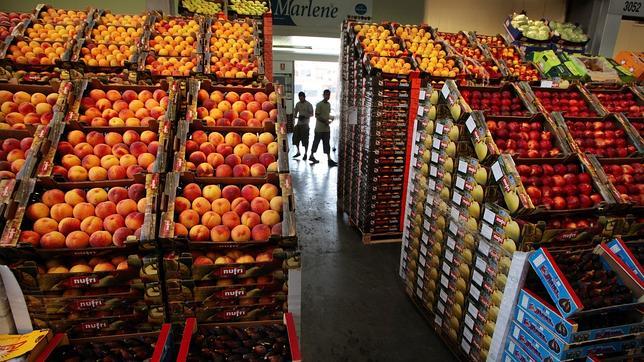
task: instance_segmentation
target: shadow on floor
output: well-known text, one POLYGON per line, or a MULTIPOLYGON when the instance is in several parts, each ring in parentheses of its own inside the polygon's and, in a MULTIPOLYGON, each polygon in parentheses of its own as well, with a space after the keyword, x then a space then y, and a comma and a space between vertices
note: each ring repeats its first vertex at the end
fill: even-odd
POLYGON ((297 224, 299 239, 302 250, 302 326, 301 339, 304 361, 431 361, 449 361, 455 359, 408 299, 398 275, 400 244, 378 244, 370 246, 363 245, 358 232, 349 225, 347 217, 337 214, 336 197, 337 168, 328 168, 325 157, 320 150, 316 156, 322 162, 312 166, 306 161, 291 159, 290 165, 295 187, 297 224))

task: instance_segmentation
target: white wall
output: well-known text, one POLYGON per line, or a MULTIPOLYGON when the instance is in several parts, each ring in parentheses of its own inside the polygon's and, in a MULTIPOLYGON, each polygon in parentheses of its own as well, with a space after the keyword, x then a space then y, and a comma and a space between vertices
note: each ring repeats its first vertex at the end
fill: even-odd
POLYGON ((644 22, 640 22, 628 20, 622 20, 620 26, 614 48, 613 54, 615 55, 619 52, 625 50, 639 52, 644 51, 644 22))

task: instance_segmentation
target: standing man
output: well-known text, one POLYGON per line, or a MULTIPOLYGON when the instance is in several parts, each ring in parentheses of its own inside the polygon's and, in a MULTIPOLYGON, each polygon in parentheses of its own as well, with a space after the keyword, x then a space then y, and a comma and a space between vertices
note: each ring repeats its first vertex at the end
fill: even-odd
POLYGON ((296 158, 300 156, 299 147, 300 141, 304 147, 304 155, 303 160, 307 160, 307 153, 309 141, 309 123, 310 119, 313 115, 313 107, 310 102, 306 101, 304 92, 299 92, 299 102, 295 105, 294 112, 294 117, 297 117, 298 122, 295 127, 292 141, 295 146, 297 151, 293 158, 296 158))
POLYGON ((326 89, 323 93, 323 100, 317 103, 315 110, 316 122, 314 133, 314 139, 311 152, 312 154, 310 158, 311 164, 320 163, 314 156, 320 141, 322 141, 324 153, 326 153, 328 158, 328 165, 331 167, 337 166, 337 163, 331 159, 330 152, 330 126, 329 126, 333 119, 330 115, 330 104, 328 101, 330 97, 330 90, 326 89))

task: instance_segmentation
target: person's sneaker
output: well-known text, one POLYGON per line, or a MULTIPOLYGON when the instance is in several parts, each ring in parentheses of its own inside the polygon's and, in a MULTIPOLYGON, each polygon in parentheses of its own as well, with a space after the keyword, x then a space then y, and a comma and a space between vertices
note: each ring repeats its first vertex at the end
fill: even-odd
POLYGON ((309 160, 311 164, 316 164, 320 162, 318 160, 313 157, 315 156, 311 156, 310 158, 309 156, 309 160))
POLYGON ((328 166, 330 167, 334 167, 338 165, 337 162, 336 162, 332 160, 328 160, 328 166))
POLYGON ((303 159, 303 160, 307 160, 307 154, 304 154, 303 159))
POLYGON ((300 156, 300 153, 298 152, 292 157, 295 158, 296 158, 300 156))

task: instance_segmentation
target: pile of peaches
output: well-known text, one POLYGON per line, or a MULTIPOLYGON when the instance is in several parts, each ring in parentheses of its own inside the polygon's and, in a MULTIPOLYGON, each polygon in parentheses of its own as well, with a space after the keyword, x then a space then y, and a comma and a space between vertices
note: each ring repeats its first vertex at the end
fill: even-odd
POLYGON ((97 25, 91 32, 91 40, 97 43, 106 43, 125 44, 130 45, 135 43, 139 39, 143 32, 143 28, 138 28, 121 26, 111 25, 97 25))
POLYGON ((86 134, 79 130, 73 130, 67 134, 66 141, 59 142, 57 149, 57 157, 56 164, 53 169, 53 174, 60 176, 71 182, 90 181, 119 180, 128 178, 132 179, 135 175, 147 170, 152 171, 158 149, 158 137, 155 132, 147 130, 140 133, 133 130, 127 130, 122 134, 114 132, 102 132, 92 131, 86 134))
POLYGON ((247 92, 240 94, 233 91, 226 92, 225 94, 220 91, 216 90, 210 93, 204 89, 200 89, 197 96, 198 104, 197 113, 197 117, 205 121, 208 126, 237 126, 260 127, 264 126, 268 122, 275 122, 277 118, 276 100, 278 95, 274 92, 268 95, 263 92, 258 92, 254 94, 247 92))
POLYGON ((36 23, 26 30, 26 34, 29 39, 37 41, 60 42, 64 42, 74 37, 81 28, 80 24, 75 25, 71 24, 66 24, 36 23))
POLYGON ((53 65, 65 52, 66 48, 66 44, 59 42, 52 42, 26 41, 20 40, 10 46, 7 52, 7 58, 18 64, 45 65, 53 65))
POLYGON ((122 246, 128 237, 133 235, 138 238, 140 234, 140 229, 144 222, 144 214, 146 206, 146 190, 144 185, 135 183, 127 187, 114 187, 108 190, 102 188, 82 189, 72 189, 68 191, 57 189, 51 189, 43 192, 38 201, 31 204, 27 207, 25 215, 32 222, 31 227, 23 227, 20 236, 20 242, 29 243, 38 248, 49 249, 58 249, 62 248, 77 249, 97 247, 122 246))
MULTIPOLYGON (((193 265, 211 265, 240 264, 244 264, 265 262, 269 262, 273 260, 272 251, 270 250, 258 253, 254 256, 248 253, 245 253, 239 250, 230 250, 224 254, 213 252, 203 253, 196 251, 192 251, 193 259, 193 265)), ((260 276, 256 279, 252 278, 244 278, 244 285, 253 284, 268 284, 272 281, 269 276, 260 276)), ((228 278, 222 278, 217 281, 217 286, 229 286, 234 284, 233 280, 228 278)))
POLYGON ((98 66, 103 67, 120 67, 124 66, 125 62, 129 60, 136 51, 136 46, 132 45, 122 44, 118 45, 114 44, 92 43, 85 43, 81 50, 81 59, 86 65, 94 67, 98 66))
MULTIPOLYGON (((82 259, 74 259, 73 262, 64 262, 60 260, 53 259, 46 262, 44 268, 39 266, 39 273, 44 274, 88 273, 97 272, 109 272, 117 270, 126 270, 130 267, 125 256, 116 256, 111 258, 94 257, 88 260, 82 259)), ((68 289, 63 292, 63 296, 79 296, 83 293, 78 289, 68 289)))
POLYGON ((23 91, 19 91, 14 93, 6 90, 0 90, 0 129, 25 129, 26 125, 31 124, 31 125, 48 124, 53 117, 53 108, 58 99, 58 93, 51 93, 47 95, 38 92, 31 94, 23 91))
POLYGON ((138 94, 133 90, 126 90, 122 92, 115 90, 110 90, 106 91, 99 89, 91 89, 88 94, 81 99, 79 122, 94 127, 104 127, 108 126, 115 127, 149 127, 151 121, 160 120, 165 114, 168 103, 168 97, 166 92, 162 89, 158 89, 153 92, 146 90, 142 90, 138 94))
POLYGON ((14 179, 24 164, 34 138, 30 137, 27 137, 20 140, 13 138, 3 139, 0 150, 0 179, 14 179))
POLYGON ((87 13, 83 11, 56 9, 50 8, 45 11, 39 14, 39 18, 43 23, 58 24, 78 24, 84 21, 87 17, 87 13))
POLYGON ((228 22, 216 21, 211 27, 212 35, 209 48, 210 54, 210 72, 220 78, 252 78, 257 74, 258 70, 257 62, 254 58, 254 52, 256 43, 253 39, 253 29, 247 22, 228 22))
POLYGON ((143 25, 146 19, 146 15, 127 15, 107 13, 100 18, 100 24, 108 26, 114 25, 115 26, 121 26, 139 28, 143 25))
POLYGON ((241 188, 235 185, 228 185, 221 188, 217 185, 208 185, 202 188, 197 183, 190 183, 183 187, 181 195, 175 198, 175 221, 174 232, 175 236, 187 236, 191 241, 235 242, 266 241, 272 234, 281 236, 281 223, 282 199, 277 186, 267 183, 259 187, 252 185, 246 185, 241 188))
POLYGON ((195 70, 198 60, 194 57, 156 57, 150 54, 146 57, 145 64, 145 69, 149 71, 152 75, 171 76, 189 76, 191 71, 195 70))

